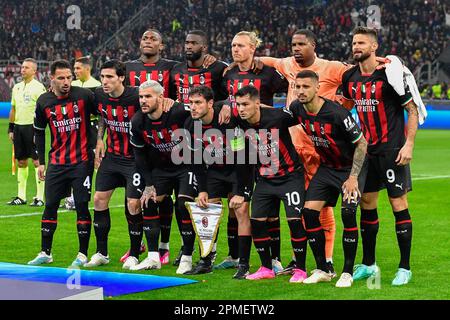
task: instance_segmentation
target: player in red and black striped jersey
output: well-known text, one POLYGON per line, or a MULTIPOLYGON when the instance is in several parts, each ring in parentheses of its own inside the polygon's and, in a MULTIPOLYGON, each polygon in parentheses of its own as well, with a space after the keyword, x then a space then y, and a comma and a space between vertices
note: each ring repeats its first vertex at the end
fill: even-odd
POLYGON ((262 265, 257 272, 246 277, 249 281, 275 277, 275 273, 272 267, 272 261, 268 218, 279 218, 279 211, 280 201, 283 201, 291 234, 291 242, 298 266, 294 270, 294 275, 290 281, 294 283, 298 273, 305 273, 306 243, 307 237, 301 221, 301 208, 303 207, 305 190, 304 185, 303 166, 293 145, 289 132, 289 127, 298 124, 298 120, 288 109, 260 108, 259 91, 254 86, 245 86, 236 93, 236 104, 239 115, 236 119, 239 126, 246 130, 245 136, 249 138, 250 142, 248 163, 255 163, 259 174, 252 199, 251 225, 254 244, 259 254, 262 265))
POLYGON ((235 66, 228 70, 224 76, 224 84, 230 97, 232 98, 239 89, 247 85, 252 85, 260 91, 261 99, 262 104, 273 106, 273 97, 275 93, 286 93, 288 88, 288 82, 275 68, 264 66, 258 74, 254 72, 252 67, 254 54, 256 49, 262 41, 252 32, 243 31, 236 34, 232 42, 232 55, 235 66))
POLYGON ((73 264, 79 266, 87 255, 91 228, 91 218, 88 207, 88 203, 90 199, 92 175, 92 161, 93 155, 89 145, 90 115, 95 112, 95 102, 94 95, 90 90, 71 86, 72 76, 71 66, 68 61, 59 60, 52 63, 51 68, 52 92, 43 93, 37 101, 34 124, 35 132, 35 140, 39 161, 38 173, 41 180, 45 180, 45 192, 46 202, 41 224, 42 250, 35 259, 28 263, 34 265, 53 262, 51 252, 53 237, 57 224, 57 212, 60 202, 73 188, 77 214, 77 227, 80 247, 78 255, 73 264), (51 138, 51 148, 49 154, 49 164, 45 173, 45 129, 48 124, 50 128, 51 138))
POLYGON ((354 58, 359 64, 344 73, 342 83, 343 95, 351 105, 355 105, 368 146, 369 169, 361 204, 361 229, 364 251, 362 264, 358 265, 354 273, 355 280, 369 277, 379 270, 375 262, 375 247, 378 228, 377 202, 379 190, 386 186, 390 203, 395 216, 397 236, 401 257, 398 271, 392 285, 402 285, 408 283, 412 275, 410 268, 410 256, 412 233, 412 225, 408 207, 407 194, 412 188, 409 164, 412 158, 415 136, 418 125, 418 118, 417 107, 414 102, 407 86, 404 95, 400 96, 389 83, 387 79, 385 69, 380 67, 375 55, 378 46, 377 39, 377 33, 374 29, 359 27, 354 30, 353 43, 352 49, 354 58), (405 125, 404 114, 405 108, 408 114, 407 126, 405 125))
POLYGON ((342 240, 344 255, 344 262, 343 273, 335 286, 340 287, 350 287, 353 281, 352 277, 354 261, 358 243, 358 231, 356 219, 356 212, 360 197, 359 187, 363 188, 365 180, 366 171, 362 170, 366 157, 367 143, 360 129, 349 111, 339 104, 318 96, 319 84, 319 77, 314 71, 304 70, 296 75, 295 88, 298 99, 293 101, 289 108, 298 118, 301 125, 313 143, 316 150, 320 157, 320 166, 310 182, 306 195, 305 205, 302 211, 305 221, 306 231, 309 238, 315 238, 310 243, 314 253, 318 267, 309 278, 304 279, 304 283, 315 283, 323 281, 330 281, 333 275, 327 269, 325 254, 325 234, 322 226, 311 224, 309 217, 314 216, 319 217, 321 209, 326 206, 334 207, 340 194, 342 194, 341 215, 344 227, 342 240))
POLYGON ((174 66, 171 72, 170 82, 171 86, 171 98, 189 106, 189 92, 190 88, 201 85, 204 85, 212 89, 214 93, 214 98, 216 101, 225 100, 227 97, 227 93, 223 86, 223 72, 227 65, 221 61, 216 61, 206 68, 203 66, 207 53, 207 36, 202 30, 191 30, 186 37, 184 49, 185 50, 186 62, 182 62, 174 66))
POLYGON ((164 97, 169 97, 169 90, 170 72, 174 65, 179 62, 166 59, 160 57, 161 52, 164 48, 163 39, 161 34, 158 30, 150 29, 145 31, 140 40, 140 49, 141 55, 139 59, 126 62, 126 85, 134 86, 138 86, 142 83, 148 80, 158 81, 165 90, 164 97))
MULTIPOLYGON (((245 143, 243 134, 239 136, 240 132, 232 119, 228 124, 221 123, 220 118, 222 103, 214 104, 213 91, 205 86, 198 86, 191 89, 189 96, 190 101, 191 117, 186 120, 185 127, 190 133, 190 146, 193 151, 199 143, 198 150, 193 152, 193 156, 190 162, 198 182, 199 195, 197 201, 200 207, 207 207, 207 203, 220 203, 222 198, 230 198, 230 208, 234 208, 238 222, 238 245, 239 249, 237 255, 231 258, 238 270, 232 278, 237 279, 245 279, 249 272, 249 263, 251 244, 251 230, 249 216, 249 206, 254 183, 252 166, 238 163, 239 153, 245 160, 245 143), (196 152, 202 160, 199 164, 194 162, 196 152)), ((188 274, 195 274, 208 273, 212 271, 212 262, 209 256, 201 259, 194 269, 188 274)))
MULTIPOLYGON (((272 106, 274 94, 287 92, 288 86, 288 82, 275 68, 264 66, 261 71, 257 74, 253 71, 253 59, 256 48, 260 45, 261 41, 254 32, 249 32, 243 31, 236 34, 232 42, 232 49, 233 63, 235 66, 228 70, 224 76, 224 85, 229 95, 231 101, 234 102, 234 94, 241 88, 247 85, 252 85, 259 90, 260 94, 261 103, 272 106)), ((279 220, 270 218, 270 235, 272 239, 272 251, 274 264, 281 272, 280 241, 280 229, 279 220)), ((229 241, 229 247, 230 255, 237 250, 237 242, 229 241)), ((237 232, 229 228, 228 237, 232 239, 237 237, 237 232)), ((234 225, 233 216, 234 218, 233 210, 230 210, 229 218, 228 222, 230 226, 234 225)), ((233 107, 233 111, 237 116, 237 110, 233 107)))
MULTIPOLYGON (((194 248, 195 236, 189 213, 185 205, 186 201, 194 201, 197 191, 194 176, 185 165, 177 165, 172 160, 172 150, 179 147, 181 139, 174 136, 174 132, 183 127, 185 121, 190 115, 189 109, 182 104, 176 102, 168 112, 163 112, 161 104, 164 90, 158 82, 150 80, 140 85, 139 93, 141 109, 132 119, 132 132, 131 143, 134 148, 137 166, 142 171, 146 185, 142 199, 149 199, 151 194, 155 193, 153 199, 144 203, 144 231, 146 235, 149 251, 158 253, 158 241, 160 229, 160 217, 157 210, 157 202, 163 201, 164 197, 169 196, 175 191, 177 198, 177 214, 181 214, 181 233, 183 241, 183 252, 177 273, 183 273, 192 269, 192 253, 194 248)), ((160 263, 159 257, 154 256, 146 267, 151 268, 160 263)))
POLYGON ((123 83, 125 78, 125 64, 117 60, 108 60, 100 68, 102 87, 95 90, 97 110, 100 117, 96 148, 95 166, 98 170, 96 178, 96 191, 94 197, 94 227, 97 243, 97 251, 85 265, 87 267, 94 267, 109 263, 108 249, 107 245, 110 226, 110 219, 109 202, 115 189, 119 187, 126 187, 126 203, 128 210, 126 209, 131 246, 130 255, 123 265, 123 269, 129 269, 138 264, 139 250, 142 238, 142 219, 140 201, 143 186, 143 182, 136 168, 129 140, 130 134, 130 120, 139 109, 138 89, 133 87, 125 87, 123 83), (107 139, 106 150, 103 140, 105 127, 107 132, 107 139))

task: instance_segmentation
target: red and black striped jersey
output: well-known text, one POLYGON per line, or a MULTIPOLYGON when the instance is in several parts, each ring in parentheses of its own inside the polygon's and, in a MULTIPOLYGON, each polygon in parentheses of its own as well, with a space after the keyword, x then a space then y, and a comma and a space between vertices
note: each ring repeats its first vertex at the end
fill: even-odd
POLYGON ((260 73, 256 74, 251 70, 244 72, 240 71, 239 67, 235 66, 224 75, 224 84, 231 100, 234 101, 234 94, 241 88, 248 85, 252 85, 259 90, 261 103, 272 106, 273 104, 273 97, 275 93, 283 93, 287 92, 289 83, 276 69, 272 67, 264 66, 260 73))
POLYGON ((183 129, 185 121, 190 115, 190 110, 180 103, 175 103, 168 112, 163 112, 159 119, 153 120, 146 114, 139 110, 132 119, 131 134, 131 143, 134 147, 141 148, 149 147, 148 154, 153 167, 166 168, 170 168, 175 166, 171 157, 173 148, 181 148, 180 144, 183 140, 181 135, 173 135, 177 129, 183 129))
POLYGON ((170 97, 179 102, 189 105, 189 92, 190 88, 201 85, 204 85, 212 89, 214 93, 214 100, 218 101, 226 99, 228 95, 227 92, 223 86, 223 72, 227 65, 221 61, 217 61, 207 68, 199 67, 201 68, 188 67, 186 62, 179 63, 172 68, 170 79, 170 97))
POLYGON ((245 135, 249 140, 248 163, 257 165, 259 176, 268 179, 280 177, 287 175, 295 171, 303 172, 303 166, 292 142, 289 131, 289 127, 299 124, 298 118, 294 116, 292 112, 286 109, 266 108, 261 108, 261 115, 259 123, 252 125, 238 116, 232 115, 237 118, 237 123, 241 128, 245 130, 245 135), (255 156, 257 161, 255 162, 255 156))
POLYGON ((52 92, 48 92, 41 95, 37 100, 35 113, 34 128, 37 130, 45 130, 46 126, 49 125, 51 134, 51 148, 49 152, 50 163, 54 165, 72 165, 89 160, 91 151, 89 147, 90 115, 95 113, 95 100, 94 95, 91 90, 78 87, 71 87, 68 96, 62 97, 58 97, 52 92))
POLYGON ((316 152, 320 155, 321 163, 325 166, 336 169, 350 169, 352 165, 355 145, 363 136, 361 129, 353 118, 350 112, 342 106, 336 103, 324 98, 325 102, 317 114, 313 114, 308 112, 303 104, 298 100, 294 100, 288 108, 298 118, 301 125, 306 133, 313 142, 316 152))
POLYGON ((158 81, 164 89, 164 97, 170 97, 170 73, 174 65, 180 62, 161 58, 155 63, 145 63, 139 59, 131 61, 126 62, 126 85, 134 86, 138 86, 145 81, 150 80, 158 81))
POLYGON ((347 99, 353 99, 365 138, 368 142, 368 153, 373 154, 378 154, 390 149, 397 149, 402 147, 406 141, 405 128, 405 121, 404 106, 412 100, 408 87, 404 96, 399 96, 393 88, 388 82, 385 69, 376 70, 371 74, 363 74, 358 66, 354 66, 343 74, 342 88, 343 96, 347 99))
POLYGON ((105 93, 102 88, 97 88, 95 92, 97 106, 97 110, 104 122, 107 129, 107 151, 108 153, 129 158, 133 157, 131 147, 129 143, 130 137, 130 127, 132 118, 140 108, 138 88, 126 86, 122 95, 118 98, 114 98, 105 93))

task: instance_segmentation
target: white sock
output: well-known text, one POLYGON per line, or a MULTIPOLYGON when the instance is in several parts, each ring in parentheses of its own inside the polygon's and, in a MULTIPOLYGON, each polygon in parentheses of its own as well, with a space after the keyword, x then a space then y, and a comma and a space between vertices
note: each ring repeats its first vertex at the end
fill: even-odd
POLYGON ((169 243, 160 242, 159 245, 159 249, 168 250, 169 250, 169 243))

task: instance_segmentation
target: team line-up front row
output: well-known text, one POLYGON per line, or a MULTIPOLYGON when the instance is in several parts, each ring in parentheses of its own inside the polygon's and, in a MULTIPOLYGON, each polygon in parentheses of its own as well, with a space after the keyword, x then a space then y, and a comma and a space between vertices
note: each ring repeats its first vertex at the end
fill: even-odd
MULTIPOLYGON (((373 86, 358 87, 359 66, 349 69, 343 76, 343 94, 346 99, 355 101, 364 133, 346 108, 318 95, 319 77, 314 71, 302 70, 295 78, 296 99, 286 108, 278 109, 260 104, 260 91, 251 85, 241 87, 231 99, 215 102, 212 90, 203 84, 189 89, 189 106, 164 98, 164 89, 157 81, 147 80, 138 87, 124 86, 126 67, 121 61, 109 60, 101 68, 102 87, 93 91, 71 86, 72 76, 71 65, 60 59, 51 65, 52 92, 43 93, 37 101, 34 124, 36 148, 39 160, 38 175, 45 183, 45 208, 41 224, 42 250, 29 264, 52 263, 51 247, 57 224, 57 211, 61 200, 73 191, 77 213, 77 228, 80 247, 74 266, 94 267, 109 263, 108 238, 111 223, 108 205, 114 190, 119 187, 126 187, 126 214, 130 238, 130 250, 122 268, 131 270, 160 269, 162 260, 158 248, 160 229, 158 203, 176 193, 175 210, 180 219, 179 227, 183 243, 177 274, 195 274, 211 272, 216 254, 216 247, 194 267, 192 261, 196 237, 186 202, 196 201, 201 208, 228 198, 230 208, 234 209, 238 223, 238 261, 233 278, 253 280, 274 278, 277 273, 290 272, 290 282, 307 284, 329 281, 336 275, 328 266, 325 255, 325 234, 319 219, 320 211, 327 206, 334 207, 341 194, 342 237, 344 265, 336 287, 350 287, 355 279, 367 278, 380 270, 374 261, 354 266, 358 242, 357 207, 361 200, 368 205, 377 199, 379 189, 386 185, 390 199, 406 199, 406 192, 412 189, 409 166, 417 123, 417 110, 408 91, 400 97, 391 89, 385 101, 379 101, 373 110, 357 103, 377 90, 384 71, 372 70, 380 79, 373 80, 373 86), (281 200, 285 208, 295 263, 287 270, 274 270, 271 252, 270 222, 279 216, 281 200), (291 139, 289 127, 300 125, 313 142, 321 163, 306 190, 303 165, 291 139), (97 245, 96 253, 88 260, 88 248, 92 222, 88 207, 94 168, 98 168, 94 201, 94 228, 97 245), (89 146, 90 115, 100 116, 95 156, 89 146), (254 274, 248 271, 252 241, 260 257, 261 266, 254 274), (308 241, 317 265, 309 276, 306 271, 306 254, 308 241), (51 133, 51 148, 45 169, 45 129, 48 125, 51 133), (144 233, 147 239, 148 256, 139 263, 141 244, 144 233), (405 138, 403 107, 409 112, 408 132, 405 138), (203 161, 194 161, 195 153, 201 148, 203 161), (385 136, 371 137, 379 128, 385 136), (385 122, 378 123, 380 111, 384 114, 385 122), (178 154, 183 160, 180 165, 173 156, 178 154), (251 154, 256 155, 256 163, 250 163, 251 154), (106 130, 106 146, 103 139, 106 130)), ((393 281, 394 286, 406 284, 411 278, 409 260, 412 232, 411 219, 407 207, 395 212, 397 236, 401 255, 399 269, 393 281)), ((364 251, 376 250, 374 243, 363 242, 364 251)), ((364 228, 370 229, 378 221, 365 221, 364 228)))

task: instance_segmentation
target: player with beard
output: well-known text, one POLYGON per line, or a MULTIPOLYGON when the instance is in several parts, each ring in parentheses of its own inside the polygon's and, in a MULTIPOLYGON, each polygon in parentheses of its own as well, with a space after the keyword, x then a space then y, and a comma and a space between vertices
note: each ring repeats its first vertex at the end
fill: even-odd
POLYGON ((186 61, 179 63, 173 67, 170 78, 171 90, 171 98, 189 106, 189 89, 196 86, 204 85, 212 89, 214 93, 214 99, 217 101, 223 100, 227 98, 227 93, 222 86, 223 78, 223 72, 227 65, 221 61, 216 61, 205 69, 204 64, 208 49, 207 36, 202 30, 192 30, 187 34, 184 46, 186 61))
POLYGON ((91 192, 93 153, 89 146, 90 115, 95 113, 95 101, 94 94, 88 89, 71 86, 72 78, 71 66, 67 60, 57 60, 50 65, 50 77, 52 81, 52 91, 43 94, 37 99, 34 123, 35 132, 34 136, 39 162, 38 173, 41 180, 45 180, 45 207, 41 222, 41 252, 27 264, 36 265, 51 263, 53 259, 51 252, 54 234, 57 227, 57 213, 60 201, 73 189, 77 215, 77 227, 79 242, 79 252, 73 264, 77 264, 77 260, 80 255, 87 256, 91 229, 91 218, 88 206, 91 192), (51 148, 48 156, 49 164, 46 171, 45 166, 45 129, 48 124, 51 135, 51 148))
MULTIPOLYGON (((292 56, 285 58, 261 57, 255 57, 255 65, 259 65, 261 61, 265 65, 273 67, 284 76, 289 82, 289 87, 286 102, 286 106, 290 106, 291 102, 297 99, 295 91, 295 87, 296 75, 303 70, 311 70, 318 74, 320 85, 318 95, 331 100, 339 102, 343 99, 335 94, 342 83, 342 74, 352 66, 345 63, 318 58, 315 51, 317 45, 317 41, 316 37, 312 31, 305 29, 294 31, 291 42, 292 56)), ((320 157, 315 150, 314 146, 306 133, 300 126, 291 127, 290 131, 293 143, 305 166, 305 187, 308 188, 309 183, 320 165, 320 157)), ((334 247, 335 231, 335 222, 333 208, 326 207, 321 210, 320 219, 325 232, 326 244, 326 258, 332 275, 334 271, 332 259, 334 247)), ((294 265, 295 259, 285 268, 284 273, 290 272, 294 265)))
POLYGON ((376 30, 370 28, 358 27, 353 32, 352 50, 354 59, 358 64, 343 74, 343 95, 348 101, 349 105, 355 105, 365 137, 368 142, 368 173, 361 201, 361 232, 363 247, 363 255, 362 264, 355 266, 354 280, 363 279, 379 274, 379 268, 376 264, 375 255, 376 238, 379 226, 377 208, 379 190, 386 188, 389 201, 396 220, 395 228, 400 252, 400 259, 399 268, 391 285, 403 285, 408 283, 413 275, 410 269, 410 257, 412 237, 412 222, 408 207, 407 193, 412 190, 412 184, 409 164, 413 155, 414 141, 418 125, 418 111, 407 85, 404 95, 400 96, 388 82, 385 68, 380 68, 375 54, 378 47, 377 34, 376 30), (408 114, 408 119, 406 125, 404 115, 405 108, 408 114))
MULTIPOLYGON (((161 58, 161 53, 164 49, 164 43, 162 34, 157 29, 148 29, 143 34, 140 41, 140 57, 136 60, 126 62, 127 74, 127 84, 134 86, 138 86, 142 83, 148 80, 153 80, 158 82, 164 89, 164 97, 168 97, 174 94, 170 94, 170 74, 173 67, 180 62, 161 58)), ((170 195, 158 204, 161 220, 161 239, 159 249, 162 264, 169 263, 170 254, 169 249, 169 243, 172 219, 172 214, 174 206, 170 195)), ((206 68, 216 60, 213 56, 206 54, 204 58, 203 64, 206 68)), ((178 266, 182 249, 173 263, 178 266)), ((128 257, 129 253, 128 251, 121 259, 122 263, 128 257)), ((182 222, 178 219, 179 215, 176 215, 179 228, 182 222)), ((145 247, 143 245, 140 252, 145 251, 145 247)), ((178 208, 177 203, 174 208, 178 208)))

